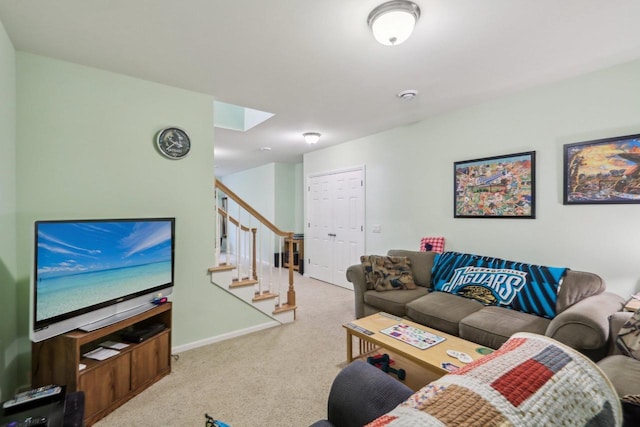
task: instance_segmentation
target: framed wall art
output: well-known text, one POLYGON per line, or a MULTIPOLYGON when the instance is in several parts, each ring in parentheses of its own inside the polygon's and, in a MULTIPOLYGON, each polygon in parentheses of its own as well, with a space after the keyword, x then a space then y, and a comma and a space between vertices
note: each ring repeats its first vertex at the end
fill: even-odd
POLYGON ((563 201, 564 205, 573 204, 617 204, 640 203, 640 134, 609 138, 564 145, 564 162, 563 201))
POLYGON ((456 162, 454 164, 454 218, 535 218, 535 151, 456 162))

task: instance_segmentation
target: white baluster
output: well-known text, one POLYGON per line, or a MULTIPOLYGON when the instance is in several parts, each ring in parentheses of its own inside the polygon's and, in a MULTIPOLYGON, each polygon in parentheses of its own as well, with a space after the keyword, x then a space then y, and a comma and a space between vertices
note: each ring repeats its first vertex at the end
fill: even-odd
POLYGON ((236 230, 236 248, 235 250, 236 254, 236 258, 237 280, 240 281, 241 279, 241 271, 242 267, 241 262, 241 248, 240 244, 241 242, 241 238, 240 234, 242 229, 241 216, 241 208, 238 203, 238 224, 236 230))
MULTIPOLYGON (((273 280, 274 266, 272 266, 269 270, 269 278, 268 291, 271 293, 273 290, 273 280)), ((270 238, 268 240, 269 248, 273 249, 274 245, 274 236, 273 232, 270 232, 268 237, 270 238)), ((282 261, 280 258, 280 254, 278 254, 279 259, 278 260, 278 265, 282 265, 282 261)))
MULTIPOLYGON (((283 238, 280 236, 278 240, 278 249, 281 256, 281 262, 280 267, 278 271, 278 281, 277 285, 278 303, 278 307, 282 307, 282 294, 281 290, 282 278, 282 273, 284 269, 284 251, 282 250, 283 246, 283 238)), ((290 254, 288 258, 291 258, 290 254)), ((288 260, 291 262, 291 259, 288 260)))
POLYGON ((258 233, 256 244, 258 245, 257 250, 257 260, 256 260, 258 268, 258 275, 257 273, 258 281, 258 288, 261 296, 264 292, 262 287, 263 273, 264 269, 263 262, 263 252, 262 254, 263 246, 262 241, 263 235, 262 237, 263 224, 260 222, 258 225, 258 229, 257 233, 258 233))

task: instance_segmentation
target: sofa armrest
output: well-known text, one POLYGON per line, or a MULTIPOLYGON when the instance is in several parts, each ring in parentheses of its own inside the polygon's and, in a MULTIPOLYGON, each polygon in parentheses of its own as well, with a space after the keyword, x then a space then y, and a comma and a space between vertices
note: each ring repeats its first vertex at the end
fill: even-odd
POLYGON ((578 302, 561 312, 552 320, 547 328, 545 335, 555 339, 578 350, 598 350, 606 346, 609 336, 609 316, 622 308, 624 299, 616 294, 606 292, 588 297, 578 302))
POLYGON ((365 278, 365 273, 362 264, 356 264, 349 267, 346 272, 346 279, 353 284, 355 301, 355 315, 356 319, 364 317, 364 294, 367 289, 365 278))
POLYGON ((338 374, 333 383, 329 394, 328 409, 328 421, 335 426, 346 427, 361 427, 390 411, 413 394, 412 390, 408 387, 377 368, 363 361, 359 360, 348 365, 338 374))
POLYGON ((616 343, 617 336, 620 330, 625 323, 630 319, 634 312, 623 311, 612 313, 609 319, 610 333, 608 355, 613 355, 622 354, 618 347, 616 343))
POLYGON ((611 335, 617 336, 620 330, 626 322, 630 319, 634 312, 624 311, 620 311, 615 313, 611 314, 610 319, 610 331, 611 335))

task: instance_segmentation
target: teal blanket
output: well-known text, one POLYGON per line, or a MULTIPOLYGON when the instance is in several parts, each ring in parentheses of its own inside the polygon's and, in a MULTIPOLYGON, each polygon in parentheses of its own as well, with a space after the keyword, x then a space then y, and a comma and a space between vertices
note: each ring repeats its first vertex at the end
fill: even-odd
POLYGON ((432 272, 432 282, 435 290, 454 294, 478 300, 484 304, 500 306, 548 318, 555 318, 557 297, 561 282, 568 268, 542 266, 477 255, 452 252, 446 252, 435 256, 432 272))

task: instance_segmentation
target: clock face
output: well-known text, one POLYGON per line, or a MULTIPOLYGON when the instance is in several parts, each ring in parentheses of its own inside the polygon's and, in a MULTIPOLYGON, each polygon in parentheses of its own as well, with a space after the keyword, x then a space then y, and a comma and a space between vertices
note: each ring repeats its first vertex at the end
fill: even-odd
POLYGON ((166 128, 160 131, 157 136, 156 143, 159 150, 165 156, 172 159, 179 159, 185 157, 190 150, 190 138, 184 130, 174 127, 166 128))

